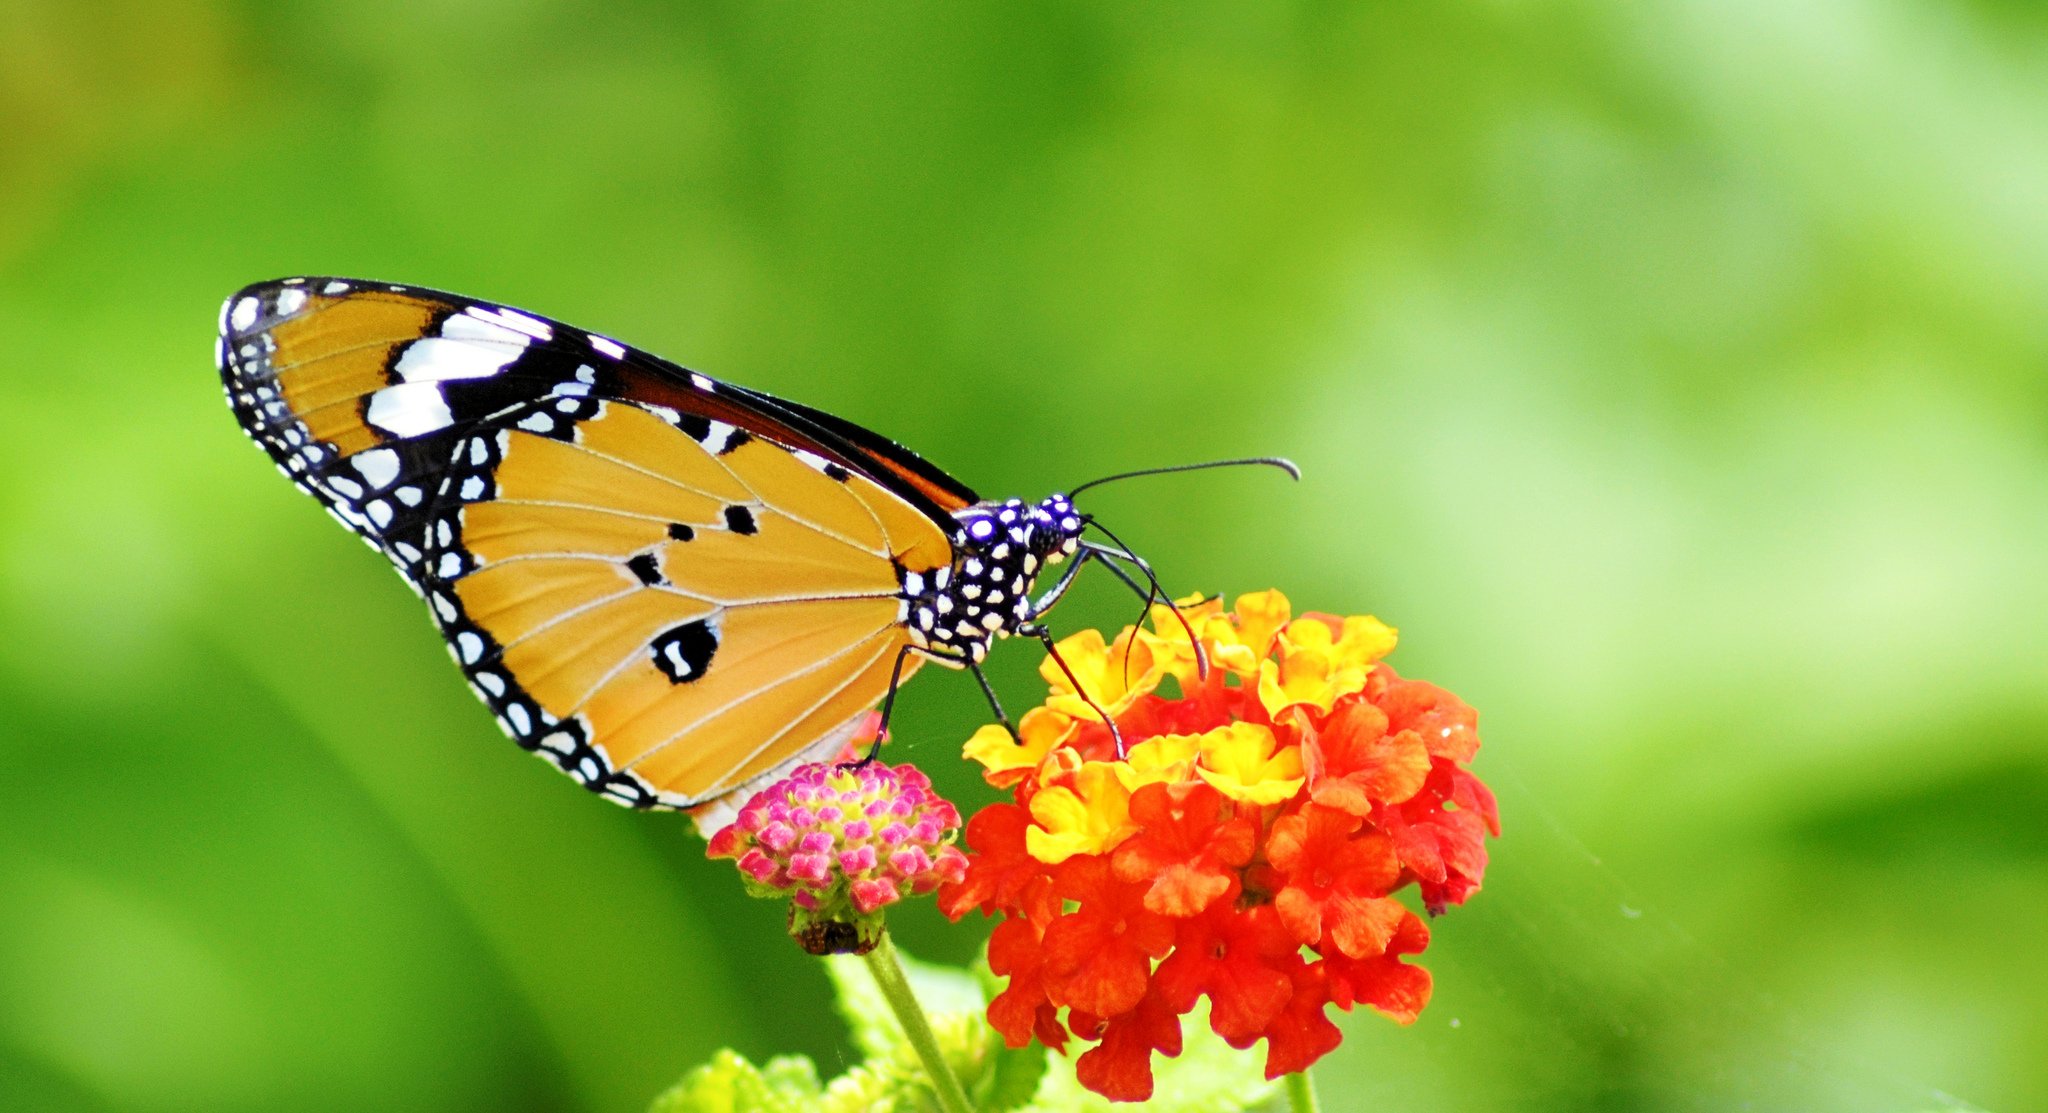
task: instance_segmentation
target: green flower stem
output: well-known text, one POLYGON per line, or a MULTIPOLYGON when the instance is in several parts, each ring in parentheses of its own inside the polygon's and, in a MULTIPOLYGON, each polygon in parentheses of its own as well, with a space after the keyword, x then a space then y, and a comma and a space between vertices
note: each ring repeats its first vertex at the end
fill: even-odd
POLYGON ((1320 1108, 1311 1077, 1307 1070, 1286 1075, 1286 1090, 1290 1110, 1294 1113, 1316 1113, 1320 1108))
POLYGON ((890 935, 884 930, 877 945, 864 956, 868 969, 891 1007, 928 1074, 941 1109, 948 1113, 971 1113, 972 1108, 962 1086, 945 1061, 935 1035, 913 992, 897 956, 890 935))

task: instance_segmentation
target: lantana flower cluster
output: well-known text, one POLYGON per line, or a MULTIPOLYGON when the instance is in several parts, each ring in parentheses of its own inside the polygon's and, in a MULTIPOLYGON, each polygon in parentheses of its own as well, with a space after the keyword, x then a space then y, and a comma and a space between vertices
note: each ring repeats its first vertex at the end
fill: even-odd
POLYGON ((1152 1053, 1179 1054, 1182 1018, 1207 996, 1211 1027, 1236 1048, 1266 1040, 1268 1078, 1305 1069, 1341 1041, 1325 1010, 1363 1004, 1408 1024, 1429 1000, 1430 975, 1406 960, 1428 945, 1428 926, 1393 895, 1411 885, 1432 915, 1478 889, 1498 822, 1493 794, 1466 768, 1479 746, 1474 710, 1436 686, 1400 677, 1381 660, 1395 647, 1395 631, 1372 617, 1294 616, 1282 594, 1242 595, 1227 612, 1220 599, 1154 608, 1150 629, 1127 628, 1112 641, 1086 630, 1057 646, 1087 698, 1051 658, 1041 668, 1050 696, 1020 719, 1017 738, 998 725, 982 729, 964 747, 990 783, 1013 794, 968 821, 965 875, 940 887, 940 908, 955 920, 973 910, 1002 917, 988 944, 991 969, 1008 980, 987 1015, 1011 1046, 1093 1044, 1075 1063, 1082 1084, 1114 1100, 1142 1100, 1152 1094, 1152 1053), (1115 721, 1120 746, 1096 708, 1115 721), (1178 696, 1158 691, 1172 677, 1178 696))
POLYGON ((933 792, 927 776, 909 764, 894 767, 873 761, 805 764, 749 799, 734 822, 713 835, 706 850, 709 857, 734 859, 752 896, 790 899, 790 934, 810 953, 863 953, 877 945, 883 925, 882 909, 908 895, 923 895, 964 876, 966 860, 955 845, 961 818, 952 804, 933 792))

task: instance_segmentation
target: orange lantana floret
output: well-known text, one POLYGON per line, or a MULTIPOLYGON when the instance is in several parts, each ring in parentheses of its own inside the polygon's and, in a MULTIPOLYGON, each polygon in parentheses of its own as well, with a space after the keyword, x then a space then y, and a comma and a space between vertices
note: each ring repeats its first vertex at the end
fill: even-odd
POLYGON ((1125 629, 1113 640, 1089 630, 1058 645, 1081 690, 1052 659, 1042 667, 1051 695, 1020 722, 1020 742, 996 728, 977 734, 966 749, 991 783, 1014 794, 968 823, 969 865, 964 878, 941 889, 941 908, 956 919, 972 908, 1003 917, 990 948, 991 966, 1010 980, 988 1014, 1010 1045, 1091 1043, 1076 1065, 1082 1084, 1116 1100, 1141 1100, 1152 1092, 1151 1055, 1179 1053, 1179 1018, 1208 996, 1211 1026, 1234 1047, 1266 1040, 1268 1077, 1303 1069, 1342 1038, 1324 1010, 1366 1004, 1406 1024, 1428 1001, 1429 974, 1405 959, 1427 946, 1428 928, 1394 894, 1412 885, 1432 913, 1475 892, 1486 865, 1485 838, 1498 831, 1492 794, 1465 768, 1479 745, 1472 709, 1435 686, 1401 678, 1381 660, 1395 647, 1395 631, 1372 617, 1296 614, 1278 591, 1236 599, 1191 600, 1152 611, 1150 629, 1125 629), (1099 721, 1089 702, 1110 713, 1117 734, 1099 721), (1178 695, 1158 690, 1171 677, 1178 695))

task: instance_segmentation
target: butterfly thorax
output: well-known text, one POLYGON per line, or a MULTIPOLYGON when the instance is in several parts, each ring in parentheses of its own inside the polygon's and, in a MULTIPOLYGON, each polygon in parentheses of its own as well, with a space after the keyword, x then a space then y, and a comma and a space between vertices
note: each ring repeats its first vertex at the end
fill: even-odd
POLYGON ((1032 593, 1039 572, 1076 552, 1084 522, 1065 495, 1054 495, 1034 505, 1017 499, 977 504, 955 513, 952 563, 926 574, 907 570, 902 577, 903 621, 912 643, 931 659, 953 667, 980 662, 995 639, 1011 635, 1035 617, 1032 593))

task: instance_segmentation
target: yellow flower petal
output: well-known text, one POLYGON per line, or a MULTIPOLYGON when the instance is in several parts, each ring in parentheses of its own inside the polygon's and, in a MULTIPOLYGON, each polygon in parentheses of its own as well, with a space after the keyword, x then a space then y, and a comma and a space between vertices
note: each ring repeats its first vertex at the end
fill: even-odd
POLYGON ((1130 793, 1121 782, 1111 762, 1088 762, 1074 775, 1072 786, 1053 786, 1041 790, 1032 797, 1030 809, 1035 825, 1026 829, 1026 850, 1034 857, 1049 864, 1057 864, 1076 854, 1102 854, 1119 844, 1137 830, 1130 822, 1128 808, 1130 793))
POLYGON ((1133 794, 1144 784, 1181 781, 1187 778, 1200 749, 1201 737, 1197 735, 1159 735, 1133 746, 1126 761, 1116 763, 1117 773, 1125 788, 1133 794))
POLYGON ((1256 676, 1260 649, 1241 642, 1239 628, 1231 616, 1223 611, 1220 598, 1193 596, 1176 604, 1187 621, 1186 628, 1173 617, 1173 611, 1163 606, 1154 607, 1151 616, 1153 630, 1144 639, 1163 671, 1176 677, 1184 688, 1200 679, 1193 646, 1189 643, 1188 630, 1192 629, 1209 665, 1246 678, 1256 676))
POLYGON ((1278 589, 1240 595, 1234 605, 1239 643, 1251 650, 1255 656, 1262 657, 1270 650, 1272 639, 1289 621, 1291 614, 1290 602, 1278 589))
POLYGON ((1299 747, 1281 747, 1271 729, 1255 723, 1234 722, 1200 736, 1200 760, 1195 772, 1209 784, 1232 799, 1260 805, 1275 804, 1293 797, 1304 783, 1299 747))
POLYGON ((999 779, 1003 774, 1036 769, 1049 751, 1069 738, 1076 730, 1075 724, 1066 715, 1038 706, 1027 711, 1018 724, 1018 736, 1015 740, 1000 724, 989 724, 979 729, 963 746, 963 757, 981 763, 990 779, 999 779))
POLYGON ((1373 616, 1351 616, 1343 619, 1341 633, 1333 647, 1345 664, 1369 669, 1373 665, 1393 651, 1398 641, 1398 631, 1373 616))
MULTIPOLYGON (((1135 628, 1126 628, 1113 643, 1105 643, 1100 631, 1086 629, 1058 643, 1055 649, 1087 696, 1113 718, 1129 708, 1139 698, 1154 691, 1165 672, 1154 662, 1151 647, 1138 637, 1135 628)), ((1038 668, 1050 691, 1045 706, 1075 719, 1100 722, 1100 717, 1076 689, 1059 662, 1048 655, 1038 668)))
MULTIPOLYGON (((1258 692, 1270 716, 1277 716, 1288 707, 1310 704, 1327 714, 1337 698, 1362 690, 1371 667, 1370 649, 1379 644, 1381 635, 1370 626, 1353 627, 1347 620, 1347 633, 1356 640, 1349 646, 1342 644, 1326 622, 1309 617, 1288 624, 1277 637, 1275 659, 1261 662, 1258 692)), ((1393 631, 1375 622, 1371 623, 1390 638, 1393 631)))

